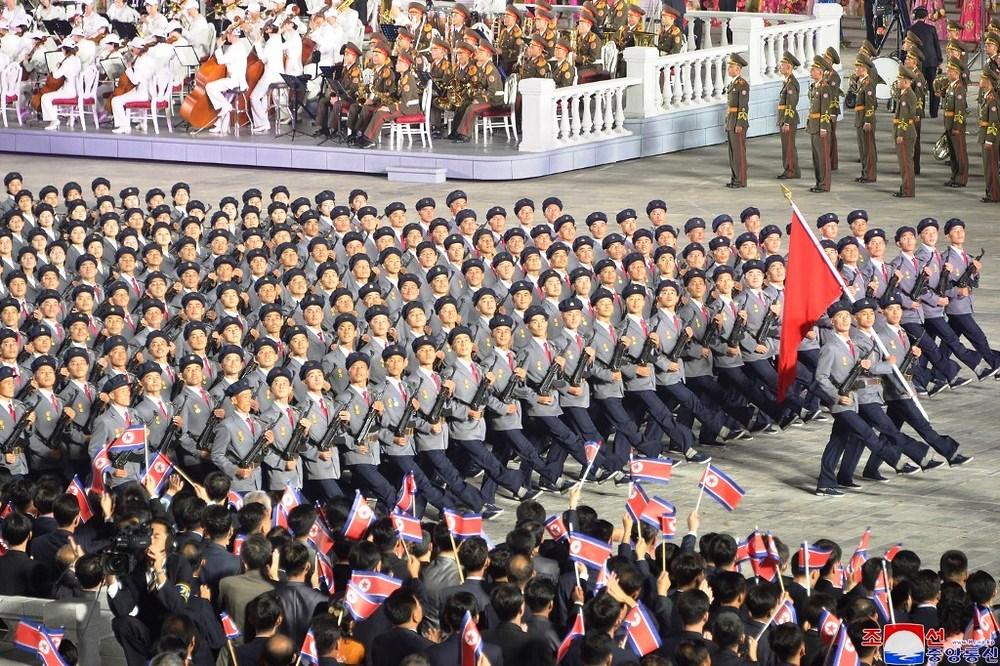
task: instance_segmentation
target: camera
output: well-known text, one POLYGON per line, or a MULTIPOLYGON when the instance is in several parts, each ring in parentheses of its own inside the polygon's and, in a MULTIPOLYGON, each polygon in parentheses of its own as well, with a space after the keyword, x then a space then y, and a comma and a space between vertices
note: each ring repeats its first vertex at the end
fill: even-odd
POLYGON ((148 525, 134 525, 123 528, 112 537, 111 541, 102 552, 102 565, 105 575, 121 576, 132 572, 138 564, 138 556, 151 545, 152 530, 148 525))

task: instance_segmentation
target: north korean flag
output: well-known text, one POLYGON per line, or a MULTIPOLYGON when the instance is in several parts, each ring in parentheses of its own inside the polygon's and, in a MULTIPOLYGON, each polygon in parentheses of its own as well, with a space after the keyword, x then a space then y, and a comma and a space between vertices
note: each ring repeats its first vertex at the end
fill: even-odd
POLYGON ((568 536, 569 540, 569 554, 571 559, 580 562, 593 569, 602 569, 611 555, 611 546, 607 543, 577 532, 570 532, 568 536))
POLYGON ((798 552, 799 562, 800 566, 811 569, 820 569, 826 565, 832 553, 832 549, 825 549, 817 546, 804 543, 798 552))
POLYGON ((830 580, 832 587, 842 590, 844 588, 846 575, 845 574, 845 569, 842 563, 838 562, 834 564, 832 571, 833 576, 830 580))
POLYGON ((230 490, 227 495, 227 502, 233 510, 238 511, 243 508, 244 503, 242 495, 238 491, 230 490))
POLYGON ((699 485, 705 490, 703 491, 709 495, 728 511, 734 510, 742 500, 746 493, 733 479, 724 473, 721 469, 709 464, 703 473, 699 485))
POLYGON ((14 642, 17 647, 28 652, 38 652, 38 647, 42 640, 42 630, 41 625, 22 618, 19 622, 14 634, 14 642))
POLYGON ((91 520, 94 515, 89 502, 86 492, 83 487, 82 483, 77 475, 75 474, 65 493, 72 495, 76 498, 80 512, 80 519, 81 523, 85 523, 91 520))
POLYGON ((272 513, 272 527, 281 527, 285 529, 289 529, 288 514, 283 504, 279 502, 273 506, 272 513))
POLYGON ((642 657, 659 648, 662 642, 655 626, 648 612, 640 602, 625 616, 625 623, 628 643, 631 648, 638 656, 642 657))
POLYGON ((831 645, 836 637, 842 622, 836 615, 824 609, 821 613, 819 620, 819 632, 822 642, 826 645, 831 645))
POLYGON ((393 592, 402 586, 402 581, 390 576, 369 571, 352 571, 350 582, 358 589, 370 597, 378 601, 383 601, 393 592))
POLYGON ((885 574, 885 568, 879 574, 871 598, 882 618, 883 623, 887 623, 891 621, 891 609, 890 607, 891 601, 889 597, 888 587, 885 574))
POLYGON ((304 498, 298 490, 289 483, 287 483, 280 499, 280 503, 285 509, 286 513, 290 513, 293 509, 302 504, 306 503, 304 498))
POLYGON ((416 507, 415 497, 417 492, 417 487, 413 472, 409 471, 403 478, 396 505, 396 509, 400 512, 415 515, 416 507))
POLYGON ((749 541, 746 539, 742 539, 737 542, 736 564, 738 565, 743 562, 751 559, 749 549, 749 541))
POLYGON ((640 522, 649 500, 648 496, 642 487, 639 483, 632 483, 630 493, 626 503, 626 509, 634 522, 640 522))
POLYGON ((351 583, 348 583, 346 593, 344 599, 344 606, 357 621, 362 621, 366 619, 376 612, 380 606, 381 602, 367 595, 351 583))
POLYGON ((601 447, 601 442, 591 440, 584 443, 585 454, 585 458, 588 465, 592 464, 596 459, 601 447))
POLYGON ((665 539, 672 539, 676 532, 676 516, 674 515, 662 514, 659 519, 660 523, 659 526, 662 534, 665 539))
POLYGON ((833 645, 827 655, 824 666, 860 666, 860 660, 852 642, 847 633, 847 629, 846 625, 842 623, 837 632, 833 645))
POLYGON ((658 528, 660 524, 661 515, 676 516, 676 509, 674 505, 668 501, 662 498, 654 496, 647 503, 639 520, 658 528))
POLYGON ((14 641, 16 646, 25 651, 37 654, 45 666, 65 666, 66 663, 58 651, 58 644, 54 636, 58 636, 60 642, 63 635, 62 631, 57 631, 50 634, 43 625, 21 619, 15 632, 14 641))
POLYGON ((148 477, 153 479, 154 483, 154 495, 158 497, 161 495, 164 486, 173 472, 174 467, 172 462, 162 453, 158 452, 155 457, 151 460, 149 466, 145 471, 143 475, 143 481, 148 477))
POLYGON ((632 481, 637 481, 655 483, 668 483, 672 476, 672 469, 673 463, 671 459, 662 460, 654 458, 635 458, 629 461, 629 470, 632 481))
POLYGON ((118 454, 143 450, 146 444, 145 427, 142 423, 129 426, 122 432, 121 436, 116 439, 109 445, 109 454, 118 454))
POLYGON ((365 498, 360 492, 356 492, 355 499, 343 528, 343 535, 348 539, 357 541, 362 539, 369 527, 373 524, 375 517, 365 498))
POLYGON ((105 491, 104 475, 111 467, 111 463, 107 447, 105 447, 96 454, 92 461, 91 470, 92 472, 90 485, 87 491, 96 495, 102 495, 105 491))
POLYGON ((232 550, 233 554, 239 557, 241 553, 242 547, 246 540, 247 536, 242 534, 238 534, 233 537, 232 550))
POLYGON ((328 593, 332 595, 335 591, 333 567, 327 556, 321 553, 317 553, 316 561, 319 572, 320 583, 325 586, 328 593))
POLYGON ((585 632, 582 612, 577 612, 575 618, 574 622, 569 631, 560 644, 557 651, 556 659, 556 663, 560 663, 563 659, 575 639, 583 636, 585 632))
POLYGON ((300 660, 308 663, 315 664, 319 663, 318 651, 314 634, 312 629, 310 628, 307 632, 300 650, 300 660))
POLYGON ((219 614, 222 627, 227 640, 231 641, 240 638, 241 633, 234 620, 224 611, 219 614))
POLYGON ((9 502, 5 502, 0 510, 0 519, 4 519, 11 514, 14 510, 12 506, 9 502))
POLYGON ((483 530, 483 522, 481 514, 471 513, 461 514, 445 507, 444 514, 447 526, 454 536, 460 539, 473 537, 482 535, 483 530))
POLYGON ((889 548, 885 553, 884 558, 891 563, 894 558, 903 548, 903 543, 897 543, 889 548))
POLYGON ((777 610, 774 615, 772 621, 775 626, 790 622, 797 623, 797 616, 794 605, 790 600, 786 600, 777 610))
POLYGON ((985 635, 988 640, 993 643, 1000 632, 1000 627, 995 616, 989 607, 980 604, 976 604, 974 618, 985 635))
POLYGON ((544 526, 548 534, 553 540, 558 541, 565 539, 567 536, 567 530, 561 516, 557 515, 550 516, 545 522, 544 526))
POLYGON ((309 530, 308 540, 318 552, 325 554, 334 546, 334 540, 330 531, 319 513, 316 518, 309 530))
POLYGON ((772 535, 769 532, 763 539, 766 546, 762 559, 756 560, 755 575, 767 581, 774 582, 780 574, 781 559, 772 535))
POLYGON ((482 639, 478 629, 469 611, 466 611, 463 619, 461 635, 462 639, 461 646, 461 666, 477 666, 479 657, 482 653, 482 639))
POLYGON ((423 530, 420 521, 416 518, 410 515, 396 511, 391 516, 394 527, 400 539, 407 542, 420 543, 423 541, 423 530))

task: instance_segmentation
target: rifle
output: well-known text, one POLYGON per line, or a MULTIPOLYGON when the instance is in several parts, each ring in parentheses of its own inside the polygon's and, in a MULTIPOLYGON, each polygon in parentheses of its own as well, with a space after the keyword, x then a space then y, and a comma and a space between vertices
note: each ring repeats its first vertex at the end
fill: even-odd
MULTIPOLYGON (((154 451, 170 451, 180 437, 181 429, 171 418, 170 422, 161 439, 159 444, 154 451)), ((183 409, 186 403, 188 396, 186 392, 182 398, 181 404, 177 407, 175 415, 179 414, 183 409)))
POLYGON ((757 344, 765 344, 765 340, 769 337, 772 329, 778 318, 778 316, 769 308, 757 333, 753 335, 753 337, 757 344))
MULTIPOLYGON (((524 382, 516 375, 512 373, 510 378, 502 391, 497 396, 499 401, 505 404, 509 404, 512 401, 514 392, 519 387, 523 386, 524 382)), ((517 354, 515 361, 515 368, 520 367, 523 363, 526 356, 526 350, 522 349, 517 354)))
POLYGON ((166 324, 161 327, 161 331, 168 340, 172 340, 176 334, 177 330, 181 327, 182 321, 181 314, 179 313, 174 315, 168 320, 166 324))
POLYGON ((746 333, 747 328, 746 321, 737 314, 735 317, 735 321, 732 329, 726 341, 727 346, 732 347, 739 347, 741 341, 746 333))
POLYGON ((271 430, 281 417, 280 412, 278 417, 262 430, 248 453, 242 457, 238 456, 231 448, 226 450, 226 457, 235 464, 237 468, 251 468, 259 465, 262 460, 269 445, 265 437, 266 433, 271 430))
MULTIPOLYGON (((899 282, 899 277, 894 270, 887 283, 881 299, 880 300, 880 304, 893 295, 898 288, 899 282)), ((874 298, 874 290, 870 286, 865 294, 869 298, 874 298)))
POLYGON ((444 407, 446 402, 450 396, 450 390, 445 387, 442 382, 442 386, 428 414, 426 415, 425 420, 431 424, 435 424, 439 422, 442 416, 444 407))
MULTIPOLYGON (((392 430, 394 436, 399 437, 403 437, 412 434, 413 422, 417 410, 413 405, 412 397, 407 403, 399 422, 392 430)), ((423 382, 422 377, 413 393, 416 394, 423 382)))
POLYGON ((843 397, 847 396, 853 391, 857 389, 856 385, 859 379, 866 371, 861 364, 871 356, 875 349, 874 347, 866 354, 863 357, 859 358, 851 369, 848 375, 841 384, 837 385, 836 382, 833 382, 838 390, 838 394, 843 397))
POLYGON ((99 397, 95 397, 95 399, 91 406, 90 412, 87 419, 82 428, 85 435, 91 435, 93 431, 93 425, 96 418, 108 408, 110 403, 109 401, 100 400, 99 397))
POLYGON ((260 366, 254 357, 247 363, 239 375, 239 380, 243 380, 253 372, 260 366))
MULTIPOLYGON (((328 428, 322 439, 315 443, 318 451, 328 451, 332 449, 334 440, 342 434, 346 426, 345 422, 341 421, 338 417, 328 426, 328 428)), ((348 403, 344 402, 339 402, 334 404, 334 408, 331 413, 335 416, 346 407, 348 403)))
MULTIPOLYGON (((43 442, 46 447, 50 449, 55 449, 59 447, 61 442, 58 441, 69 424, 71 420, 66 414, 64 410, 60 415, 56 422, 52 432, 43 442)), ((79 390, 73 387, 74 394, 74 398, 65 400, 66 404, 71 404, 73 400, 79 394, 79 390)))
POLYGON ((301 426, 302 422, 302 412, 294 407, 289 406, 298 416, 298 420, 293 427, 293 432, 285 449, 279 452, 279 456, 286 461, 294 460, 301 452, 304 443, 307 430, 301 426))
MULTIPOLYGON (((548 396, 551 392, 558 375, 562 372, 562 367, 553 361, 550 364, 544 376, 538 385, 537 393, 541 396, 548 396)), ((563 356, 569 348, 573 341, 569 341, 556 356, 563 356)))
POLYGON ((915 301, 919 299, 927 289, 929 278, 925 270, 929 262, 920 267, 913 286, 910 292, 905 294, 911 299, 915 301))
POLYGON ((372 430, 380 420, 380 415, 375 411, 374 406, 382 397, 384 393, 384 389, 375 392, 372 396, 372 402, 359 430, 355 438, 356 443, 360 445, 364 444, 371 434, 372 430))
POLYGON ((5 454, 12 453, 18 448, 26 449, 28 445, 27 438, 28 436, 27 429, 29 425, 27 420, 29 415, 33 412, 33 407, 29 408, 25 404, 25 410, 14 426, 10 434, 0 445, 0 452, 5 454), (21 446, 17 446, 20 442, 21 446))
POLYGON ((585 351, 587 347, 592 343, 594 335, 592 334, 585 344, 579 355, 577 363, 568 379, 570 386, 577 387, 581 385, 584 373, 589 365, 591 360, 590 356, 585 351))
MULTIPOLYGON (((444 365, 444 358, 435 358, 435 359, 432 365, 432 371, 440 373, 440 372, 444 365)), ((444 348, 447 343, 447 337, 442 332, 442 339, 440 343, 435 347, 435 354, 442 352, 444 348)))
MULTIPOLYGON (((951 285, 960 288, 968 288, 971 284, 973 274, 976 270, 973 261, 969 261, 965 269, 958 279, 951 285)), ((977 262, 981 260, 985 254, 985 250, 981 248, 979 255, 973 259, 977 262)), ((941 280, 944 280, 943 275, 941 280)))
POLYGON ((678 362, 680 356, 685 350, 692 338, 688 333, 688 327, 684 327, 680 332, 673 348, 666 356, 668 361, 673 362, 678 362))
POLYGON ((619 372, 627 350, 627 345, 622 339, 623 333, 627 325, 618 330, 618 328, 614 329, 617 335, 617 340, 614 347, 610 361, 606 365, 611 372, 619 372))
POLYGON ((208 438, 213 434, 215 428, 221 419, 215 415, 216 411, 223 408, 223 398, 220 397, 215 404, 203 430, 199 435, 196 441, 196 449, 199 451, 206 451, 210 449, 211 445, 208 438))
POLYGON ((702 339, 699 343, 701 346, 710 347, 718 342, 721 336, 721 327, 713 316, 709 321, 706 331, 702 339))

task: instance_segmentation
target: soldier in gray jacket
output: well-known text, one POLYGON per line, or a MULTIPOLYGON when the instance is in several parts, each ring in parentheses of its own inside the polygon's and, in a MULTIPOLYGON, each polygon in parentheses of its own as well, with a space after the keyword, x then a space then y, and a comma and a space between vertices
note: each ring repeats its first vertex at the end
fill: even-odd
POLYGON ((283 491, 287 485, 300 490, 304 486, 299 452, 291 448, 295 439, 302 444, 305 438, 302 430, 309 431, 309 421, 303 419, 289 403, 292 395, 292 379, 291 370, 275 368, 268 372, 271 400, 261 405, 260 416, 263 422, 270 425, 274 435, 273 445, 269 447, 263 459, 264 481, 264 489, 274 491, 283 491))
POLYGON ((214 401, 202 385, 203 375, 203 366, 202 359, 196 355, 190 354, 180 358, 179 366, 184 387, 173 401, 175 413, 181 417, 183 426, 179 442, 180 463, 196 481, 201 481, 211 470, 211 453, 212 429, 209 425, 210 420, 218 421, 226 416, 221 401, 214 401))
POLYGON ((32 380, 36 388, 36 399, 33 410, 35 415, 34 427, 29 430, 28 463, 34 473, 53 472, 61 476, 67 476, 68 466, 62 435, 56 429, 65 430, 65 423, 59 420, 65 414, 70 421, 75 415, 71 407, 67 406, 62 398, 58 397, 54 392, 57 362, 54 356, 42 355, 34 359, 31 369, 34 376, 32 380))
POLYGON ((247 456, 252 453, 259 438, 263 437, 268 445, 273 444, 274 438, 273 431, 265 429, 265 423, 250 414, 252 392, 249 386, 243 379, 226 388, 226 397, 233 403, 233 413, 222 420, 216 428, 212 439, 211 458, 212 463, 232 480, 232 489, 242 493, 263 489, 263 479, 261 464, 262 457, 257 460, 247 460, 247 456))
MULTIPOLYGON (((13 430, 17 423, 24 415, 27 409, 23 403, 14 399, 16 382, 13 369, 4 365, 0 369, 0 448, 2 448, 2 465, 15 478, 25 478, 29 472, 24 446, 24 438, 19 436, 19 441, 12 441, 13 430)), ((36 417, 31 411, 26 418, 32 423, 36 417)))
POLYGON ((86 349, 72 346, 64 355, 63 360, 68 380, 59 395, 74 412, 74 416, 65 432, 64 439, 66 443, 68 461, 71 471, 84 479, 90 470, 90 458, 87 452, 86 442, 87 438, 84 432, 84 427, 88 422, 92 408, 97 400, 98 391, 94 385, 87 381, 89 370, 89 356, 86 349))
POLYGON ((324 393, 325 379, 321 364, 316 361, 308 361, 299 371, 299 379, 302 393, 297 397, 299 410, 292 416, 297 418, 299 427, 307 428, 306 437, 300 452, 304 493, 314 501, 326 501, 345 495, 340 483, 342 473, 339 449, 347 442, 337 415, 342 408, 342 403, 336 403, 324 393))
MULTIPOLYGON (((162 397, 162 383, 159 365, 153 362, 146 362, 141 365, 137 371, 136 375, 142 384, 143 396, 133 409, 137 419, 143 422, 147 427, 150 450, 161 450, 168 429, 172 423, 180 427, 183 423, 181 418, 175 415, 175 407, 162 397)), ((170 451, 162 451, 169 456, 170 451)))
MULTIPOLYGON (((127 375, 120 374, 107 380, 102 388, 102 393, 108 395, 108 407, 96 418, 89 445, 89 453, 92 459, 113 442, 120 437, 126 428, 138 422, 129 406, 131 402, 131 388, 127 375)), ((143 456, 141 452, 128 454, 115 464, 108 468, 110 476, 106 481, 107 486, 113 489, 124 484, 138 482, 143 456)))

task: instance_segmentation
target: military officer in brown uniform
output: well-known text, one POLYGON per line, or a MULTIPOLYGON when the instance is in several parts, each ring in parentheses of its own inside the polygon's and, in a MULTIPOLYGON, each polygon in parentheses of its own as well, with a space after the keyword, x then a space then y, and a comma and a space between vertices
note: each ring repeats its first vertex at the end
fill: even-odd
POLYGON ((502 18, 502 24, 495 40, 495 44, 499 59, 500 68, 506 73, 512 73, 525 41, 520 25, 521 13, 513 4, 508 4, 502 18))
POLYGON ((567 87, 575 84, 577 76, 577 71, 575 66, 569 61, 568 57, 572 50, 570 44, 564 40, 559 40, 556 44, 554 53, 556 61, 552 67, 552 77, 556 84, 557 88, 567 87))
POLYGON ((551 53, 554 47, 557 36, 555 31, 550 27, 550 21, 553 17, 552 12, 543 8, 536 8, 534 19, 534 29, 532 36, 539 36, 544 40, 547 53, 551 53))
POLYGON ((640 6, 633 4, 628 6, 626 23, 618 27, 614 34, 613 40, 618 48, 620 55, 618 59, 616 75, 619 77, 624 77, 626 73, 626 63, 623 54, 625 49, 636 45, 636 33, 642 32, 642 22, 645 12, 640 6))
POLYGON ((731 170, 731 180, 726 187, 735 188, 746 187, 747 174, 746 151, 746 134, 748 126, 749 100, 749 83, 740 75, 747 62, 740 54, 732 54, 728 61, 727 70, 731 80, 727 92, 727 109, 725 119, 725 126, 729 151, 729 159, 731 170))
POLYGON ((952 176, 944 185, 958 188, 967 186, 969 166, 966 139, 966 119, 968 111, 966 84, 962 81, 963 66, 959 59, 951 57, 946 64, 945 74, 948 81, 942 99, 943 118, 952 176))
POLYGON ((463 42, 454 47, 455 63, 452 78, 452 84, 459 94, 453 96, 452 102, 456 119, 460 114, 462 108, 468 104, 472 94, 478 87, 479 67, 472 61, 478 47, 468 42, 463 42))
POLYGON ((1000 131, 1000 104, 997 94, 998 74, 989 67, 982 71, 980 86, 983 92, 979 110, 979 142, 982 148, 986 194, 981 200, 985 202, 1000 202, 1000 176, 998 176, 998 162, 1000 131))
POLYGON ((442 136, 444 125, 444 111, 449 110, 450 106, 445 92, 453 77, 453 66, 448 56, 450 48, 444 40, 438 38, 433 40, 430 48, 431 64, 429 73, 433 87, 433 97, 431 113, 431 120, 432 134, 436 137, 442 136))
POLYGON ((807 120, 807 130, 810 136, 812 157, 816 182, 815 186, 810 188, 810 192, 830 192, 831 179, 829 137, 830 117, 829 111, 831 94, 824 73, 828 66, 828 61, 821 55, 817 55, 811 65, 810 74, 812 81, 809 90, 809 112, 807 120))
MULTIPOLYGON (((340 140, 345 140, 347 136, 347 128, 341 133, 340 121, 341 114, 346 107, 350 110, 347 122, 348 127, 352 127, 360 110, 360 105, 354 105, 352 99, 341 98, 334 94, 321 102, 317 111, 316 121, 319 128, 319 134, 328 135, 332 124, 333 132, 340 135, 340 140)), ((360 62, 362 55, 361 49, 353 43, 348 42, 340 49, 343 60, 341 72, 337 79, 343 87, 350 95, 355 97, 362 80, 362 69, 360 62)))
POLYGON ((519 73, 521 79, 536 78, 548 78, 550 71, 549 63, 546 57, 546 48, 544 39, 537 35, 533 35, 529 41, 527 47, 523 61, 520 66, 519 73))
POLYGON ((594 32, 593 27, 597 22, 596 16, 589 9, 583 8, 579 16, 576 28, 577 40, 575 55, 575 64, 579 70, 581 81, 587 73, 592 73, 598 70, 598 64, 601 54, 602 43, 600 37, 594 32))
POLYGON ((404 116, 410 116, 420 112, 420 101, 422 90, 420 79, 412 72, 412 66, 415 59, 413 53, 405 52, 398 55, 396 61, 396 71, 399 75, 394 92, 390 98, 383 98, 383 104, 372 115, 362 137, 356 142, 359 147, 366 148, 373 145, 385 122, 404 116))
POLYGON ((835 68, 841 61, 839 53, 831 46, 824 53, 830 64, 824 73, 828 83, 831 96, 830 105, 830 162, 832 172, 839 169, 839 152, 837 136, 837 126, 841 110, 841 78, 835 68))
POLYGON ((911 90, 914 94, 916 99, 916 107, 915 124, 916 138, 914 146, 914 175, 920 175, 921 149, 921 133, 922 119, 925 115, 925 107, 928 89, 928 83, 922 73, 923 54, 919 49, 911 48, 907 53, 903 64, 915 73, 915 77, 911 85, 911 90))
POLYGON ((363 131, 368 125, 374 112, 391 101, 395 88, 395 79, 390 62, 391 52, 391 47, 387 42, 373 42, 371 53, 374 66, 374 75, 371 92, 367 99, 358 101, 355 105, 358 109, 352 108, 352 117, 356 118, 354 123, 350 127, 354 134, 348 143, 360 142, 363 138, 363 131))
POLYGON ((915 78, 915 73, 906 66, 900 66, 898 76, 899 97, 893 120, 893 137, 895 142, 901 178, 901 185, 899 191, 892 193, 897 197, 909 198, 915 196, 915 179, 913 157, 914 145, 916 138, 915 122, 917 100, 911 88, 912 82, 915 78))
POLYGON ((415 34, 414 51, 418 53, 430 47, 433 39, 433 32, 434 28, 433 21, 426 20, 426 3, 413 1, 408 4, 408 15, 410 18, 410 23, 414 30, 419 30, 419 34, 415 34))
POLYGON ((476 87, 471 93, 468 106, 456 114, 456 130, 452 140, 460 142, 469 142, 475 122, 482 113, 490 108, 503 102, 503 80, 492 59, 496 52, 495 48, 486 41, 482 41, 476 53, 475 67, 479 68, 475 82, 476 87))
MULTIPOLYGON (((626 0, 616 0, 607 10, 604 20, 604 29, 605 33, 617 33, 618 30, 627 23, 627 11, 630 3, 626 0)), ((596 15, 600 18, 599 14, 596 15)))
POLYGON ((679 16, 679 12, 670 5, 665 5, 661 11, 661 25, 656 44, 661 55, 671 55, 680 53, 683 45, 683 34, 679 26, 676 25, 676 20, 679 16))
POLYGON ((605 25, 609 11, 609 6, 606 0, 591 1, 589 0, 583 4, 583 8, 591 11, 596 20, 594 24, 595 28, 603 28, 605 25))
POLYGON ((793 71, 801 64, 794 55, 786 51, 783 55, 779 65, 780 72, 784 78, 784 82, 780 91, 777 109, 777 114, 781 140, 783 171, 777 178, 781 179, 797 179, 801 177, 796 144, 796 133, 799 122, 797 107, 800 95, 799 83, 793 71))
POLYGON ((856 129, 861 168, 861 175, 855 179, 858 183, 877 182, 877 150, 875 138, 875 126, 877 103, 875 95, 875 85, 872 75, 874 63, 868 56, 859 55, 855 63, 854 94, 854 125, 856 129))

